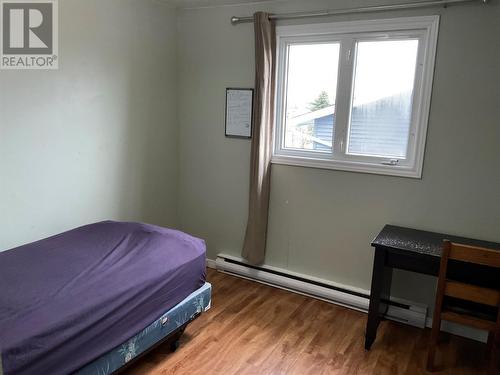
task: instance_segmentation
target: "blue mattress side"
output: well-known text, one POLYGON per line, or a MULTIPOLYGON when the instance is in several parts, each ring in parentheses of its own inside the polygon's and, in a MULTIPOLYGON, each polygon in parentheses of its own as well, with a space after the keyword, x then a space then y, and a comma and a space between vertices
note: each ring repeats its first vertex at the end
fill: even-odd
POLYGON ((74 374, 81 375, 107 375, 111 374, 135 358, 143 353, 187 322, 197 314, 207 311, 211 305, 211 285, 207 282, 200 288, 191 294, 181 302, 164 314, 158 319, 139 333, 131 338, 121 345, 113 349, 87 365, 80 369, 74 374))

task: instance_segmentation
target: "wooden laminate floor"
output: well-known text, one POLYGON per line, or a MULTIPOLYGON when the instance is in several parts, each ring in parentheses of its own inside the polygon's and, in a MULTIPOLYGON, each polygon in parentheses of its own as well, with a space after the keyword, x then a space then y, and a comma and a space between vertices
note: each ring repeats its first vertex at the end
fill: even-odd
MULTIPOLYGON (((382 374, 426 374, 425 361, 429 332, 388 321, 381 322, 377 339, 371 351, 365 352, 363 345, 366 314, 253 282, 209 270, 208 279, 213 285, 212 308, 189 326, 181 339, 181 347, 174 353, 170 353, 168 344, 163 345, 141 359, 125 373, 129 375, 150 374, 156 375, 165 374, 264 374, 382 374)), ((485 345, 443 333, 439 358, 445 369, 434 374, 442 375, 484 374, 486 368, 485 345)))

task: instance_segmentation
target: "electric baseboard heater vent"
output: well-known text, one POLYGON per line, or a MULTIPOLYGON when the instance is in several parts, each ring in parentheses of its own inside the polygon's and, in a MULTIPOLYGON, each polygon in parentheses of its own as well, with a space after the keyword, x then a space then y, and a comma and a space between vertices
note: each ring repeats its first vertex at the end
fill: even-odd
MULTIPOLYGON (((218 271, 252 280, 272 286, 305 295, 366 313, 369 306, 369 291, 355 288, 339 284, 278 268, 269 266, 257 266, 251 265, 241 258, 223 254, 219 254, 214 265, 218 271)), ((427 306, 414 304, 398 299, 391 299, 385 318, 421 328, 426 326, 427 306)))

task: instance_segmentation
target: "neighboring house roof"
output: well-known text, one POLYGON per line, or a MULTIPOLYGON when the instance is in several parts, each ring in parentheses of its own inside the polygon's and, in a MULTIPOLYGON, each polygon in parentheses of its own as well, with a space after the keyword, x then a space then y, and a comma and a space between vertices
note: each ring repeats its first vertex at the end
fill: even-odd
MULTIPOLYGON (((297 126, 301 126, 308 125, 314 123, 318 119, 325 118, 323 117, 334 115, 335 111, 335 104, 321 109, 293 117, 288 120, 289 125, 291 125, 290 129, 295 132, 297 126)), ((319 137, 312 135, 303 134, 299 134, 304 138, 328 148, 332 148, 332 143, 331 139, 323 139, 319 137)))
POLYGON ((335 105, 332 105, 319 110, 314 111, 310 112, 290 118, 288 121, 290 125, 298 125, 310 122, 318 118, 321 118, 335 113, 335 105))

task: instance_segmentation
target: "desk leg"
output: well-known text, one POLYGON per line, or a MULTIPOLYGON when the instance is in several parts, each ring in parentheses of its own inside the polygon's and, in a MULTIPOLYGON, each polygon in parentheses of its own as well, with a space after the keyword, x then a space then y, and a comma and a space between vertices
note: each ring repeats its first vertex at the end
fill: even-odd
POLYGON ((387 254, 385 248, 376 248, 374 261, 369 308, 366 331, 365 342, 365 349, 369 351, 376 338, 376 335, 381 315, 384 315, 387 311, 388 306, 386 302, 390 300, 390 288, 392 280, 392 268, 385 266, 387 254))

